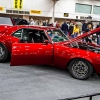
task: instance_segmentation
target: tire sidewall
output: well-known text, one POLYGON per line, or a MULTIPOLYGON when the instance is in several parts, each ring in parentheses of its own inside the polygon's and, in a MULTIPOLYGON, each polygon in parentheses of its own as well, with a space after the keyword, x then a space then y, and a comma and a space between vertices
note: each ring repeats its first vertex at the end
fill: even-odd
POLYGON ((75 59, 71 61, 68 67, 68 69, 70 73, 72 76, 73 77, 80 80, 85 80, 89 78, 93 73, 93 68, 91 64, 87 61, 83 59, 75 59), (72 70, 72 68, 73 64, 77 61, 81 61, 85 63, 88 67, 88 74, 87 72, 86 76, 82 77, 84 78, 79 77, 78 78, 76 74, 75 76, 72 70))
POLYGON ((0 42, 0 46, 2 46, 4 50, 4 54, 1 58, 0 56, 0 62, 5 62, 7 60, 8 56, 8 54, 9 54, 7 49, 5 45, 1 43, 0 42))

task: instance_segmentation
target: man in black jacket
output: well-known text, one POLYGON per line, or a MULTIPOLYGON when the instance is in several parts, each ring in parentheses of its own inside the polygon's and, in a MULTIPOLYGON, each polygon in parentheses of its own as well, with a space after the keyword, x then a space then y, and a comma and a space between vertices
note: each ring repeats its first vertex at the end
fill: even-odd
POLYGON ((84 33, 86 31, 87 25, 87 21, 85 21, 82 26, 82 32, 84 33))
MULTIPOLYGON (((100 45, 100 32, 98 32, 96 33, 97 37, 97 44, 100 45)), ((100 24, 98 25, 97 26, 96 28, 100 28, 100 24)))
POLYGON ((61 29, 67 36, 68 34, 68 26, 66 22, 66 20, 62 25, 61 29))

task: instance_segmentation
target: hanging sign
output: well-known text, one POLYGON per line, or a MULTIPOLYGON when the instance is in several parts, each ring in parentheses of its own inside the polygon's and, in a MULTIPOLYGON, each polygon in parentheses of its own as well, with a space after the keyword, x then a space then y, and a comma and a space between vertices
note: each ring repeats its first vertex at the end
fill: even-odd
POLYGON ((64 13, 64 17, 68 17, 69 15, 69 13, 64 13))
POLYGON ((43 13, 39 10, 30 10, 30 13, 33 14, 40 14, 43 13))
POLYGON ((4 9, 4 7, 0 7, 0 11, 3 11, 4 9))
POLYGON ((14 0, 14 9, 22 9, 23 0, 14 0))

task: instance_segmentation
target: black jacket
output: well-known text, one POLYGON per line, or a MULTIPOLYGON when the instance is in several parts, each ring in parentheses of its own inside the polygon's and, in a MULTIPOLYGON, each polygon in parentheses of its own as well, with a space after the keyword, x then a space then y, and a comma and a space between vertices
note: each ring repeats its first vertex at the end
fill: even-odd
POLYGON ((87 23, 83 23, 82 27, 82 31, 84 31, 84 33, 87 27, 87 23))
POLYGON ((68 25, 64 22, 62 25, 61 30, 64 31, 68 31, 68 25))
POLYGON ((74 26, 69 26, 69 33, 72 34, 73 32, 74 26))
MULTIPOLYGON (((99 26, 98 24, 96 28, 100 28, 100 24, 99 26)), ((100 32, 95 33, 98 35, 100 35, 100 32)))

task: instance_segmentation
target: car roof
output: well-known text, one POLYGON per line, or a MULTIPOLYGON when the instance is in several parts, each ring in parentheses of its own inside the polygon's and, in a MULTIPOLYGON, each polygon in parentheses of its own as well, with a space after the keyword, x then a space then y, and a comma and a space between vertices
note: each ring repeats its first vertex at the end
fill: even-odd
POLYGON ((18 30, 24 28, 34 29, 41 30, 54 30, 58 28, 56 28, 47 26, 43 26, 35 25, 36 26, 30 25, 18 25, 14 26, 10 26, 6 31, 10 31, 5 34, 9 35, 18 30))

